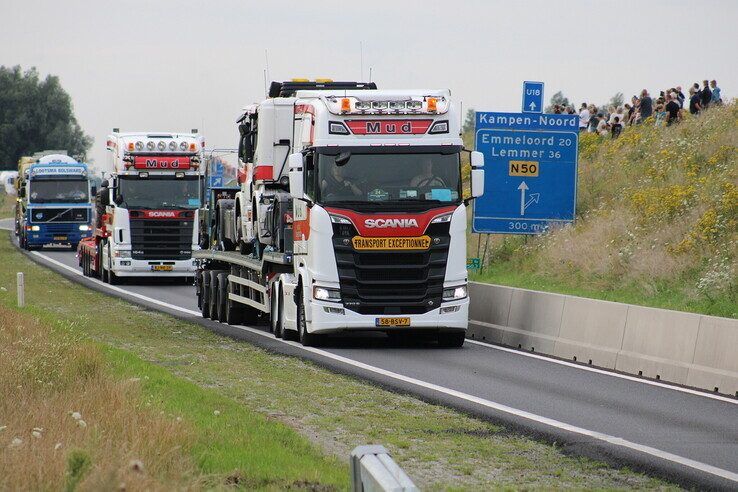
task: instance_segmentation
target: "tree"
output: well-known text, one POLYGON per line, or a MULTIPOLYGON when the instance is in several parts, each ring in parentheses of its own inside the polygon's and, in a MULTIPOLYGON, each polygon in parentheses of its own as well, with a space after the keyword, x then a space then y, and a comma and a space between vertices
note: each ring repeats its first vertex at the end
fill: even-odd
POLYGON ((475 125, 475 109, 471 108, 467 110, 465 119, 462 128, 462 133, 470 133, 474 131, 475 125))
POLYGON ((556 105, 567 107, 570 105, 568 98, 563 95, 562 91, 558 91, 551 97, 549 106, 545 107, 545 113, 553 113, 556 105))
POLYGON ((23 72, 20 66, 10 67, 0 66, 0 169, 13 169, 21 156, 47 149, 65 149, 72 155, 84 161, 93 141, 91 137, 85 134, 74 116, 71 98, 61 86, 58 77, 49 75, 42 81, 35 67, 23 72))

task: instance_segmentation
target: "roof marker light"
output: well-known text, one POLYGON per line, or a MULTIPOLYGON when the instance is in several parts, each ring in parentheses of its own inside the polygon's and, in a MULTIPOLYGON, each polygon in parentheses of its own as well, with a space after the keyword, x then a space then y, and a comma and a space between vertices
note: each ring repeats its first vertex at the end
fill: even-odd
POLYGON ((134 149, 134 144, 133 142, 129 142, 128 145, 128 149, 129 151, 133 151, 134 149))
POLYGON ((136 150, 140 151, 143 150, 144 146, 143 142, 141 141, 137 141, 135 144, 135 146, 136 150))
POLYGON ((371 109, 371 104, 370 102, 360 101, 356 101, 353 107, 357 110, 367 110, 371 109))
POLYGON ((159 141, 157 146, 160 151, 164 151, 166 148, 166 143, 163 141, 159 141))
POLYGON ((189 148, 189 149, 191 152, 195 152, 196 150, 196 145, 194 143, 190 143, 189 148))
POLYGON ((342 98, 341 103, 341 111, 344 112, 348 112, 351 110, 349 98, 342 98))
POLYGON ((436 112, 437 110, 437 99, 434 97, 429 97, 427 100, 427 110, 430 112, 436 112))
POLYGON ((155 150, 155 143, 152 141, 148 141, 146 144, 146 146, 147 150, 151 151, 155 150))
POLYGON ((171 140, 168 146, 171 151, 175 151, 176 149, 176 142, 172 141, 171 140))
POLYGON ((187 143, 188 142, 182 141, 179 146, 180 150, 182 151, 186 151, 188 146, 187 143))

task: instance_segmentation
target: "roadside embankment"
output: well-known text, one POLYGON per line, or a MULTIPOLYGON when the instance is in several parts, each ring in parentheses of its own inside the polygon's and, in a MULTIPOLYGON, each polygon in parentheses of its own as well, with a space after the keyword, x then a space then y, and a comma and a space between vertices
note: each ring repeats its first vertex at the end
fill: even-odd
MULTIPOLYGON (((670 127, 655 127, 652 120, 625 129, 617 140, 588 133, 581 135, 576 225, 554 230, 539 237, 491 237, 483 273, 472 275, 472 280, 483 282, 725 317, 738 318, 738 103, 732 102, 670 127)), ((469 242, 469 256, 477 256, 480 239, 483 252, 485 238, 473 237, 469 242)))

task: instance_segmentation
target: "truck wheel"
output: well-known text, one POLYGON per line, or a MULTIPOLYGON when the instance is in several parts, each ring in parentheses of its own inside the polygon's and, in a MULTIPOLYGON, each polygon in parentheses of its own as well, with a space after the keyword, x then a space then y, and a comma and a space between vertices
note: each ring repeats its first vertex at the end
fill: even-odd
POLYGON ((322 336, 315 334, 308 333, 306 323, 304 301, 302 298, 298 306, 297 320, 298 330, 298 339, 303 346, 310 347, 319 346, 322 340, 322 336))
POLYGON ((460 332, 439 333, 437 338, 439 347, 452 348, 459 348, 463 346, 465 339, 465 332, 459 331, 460 332))
POLYGON ((210 271, 205 270, 201 272, 200 288, 201 292, 200 294, 201 300, 201 313, 203 318, 210 318, 210 271))
POLYGON ((209 305, 209 309, 210 319, 217 321, 221 321, 218 317, 218 274, 222 272, 219 271, 210 271, 210 286, 209 305))
POLYGON ((122 282, 121 278, 116 275, 112 270, 108 270, 108 283, 111 285, 118 285, 122 283, 122 282))
MULTIPOLYGON (((227 324, 234 325, 242 324, 243 322, 248 308, 240 303, 228 299, 228 293, 231 293, 230 282, 226 281, 226 287, 224 290, 225 321, 227 324)), ((225 276, 227 280, 228 275, 226 272, 225 276)))
POLYGON ((279 303, 281 293, 277 284, 271 297, 270 316, 270 323, 272 332, 276 338, 282 338, 282 318, 281 311, 279 308, 280 301, 279 303))

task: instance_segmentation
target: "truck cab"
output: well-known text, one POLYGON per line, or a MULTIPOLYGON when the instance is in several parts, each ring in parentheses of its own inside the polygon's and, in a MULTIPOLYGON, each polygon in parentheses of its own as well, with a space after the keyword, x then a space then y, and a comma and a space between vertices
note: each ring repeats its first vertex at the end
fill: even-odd
POLYGON ((91 234, 92 226, 91 185, 88 167, 69 156, 62 154, 52 154, 41 157, 23 169, 23 176, 18 189, 19 196, 16 213, 16 229, 21 247, 28 250, 42 247, 49 244, 64 244, 76 249, 79 242, 91 234))
POLYGON ((96 256, 95 265, 104 279, 114 282, 120 277, 178 277, 191 278, 194 274, 192 251, 198 249, 198 211, 200 207, 201 177, 199 169, 203 154, 204 138, 196 133, 150 132, 116 132, 108 136, 107 145, 110 166, 115 171, 102 184, 98 200, 98 218, 95 251, 83 253, 96 256))

